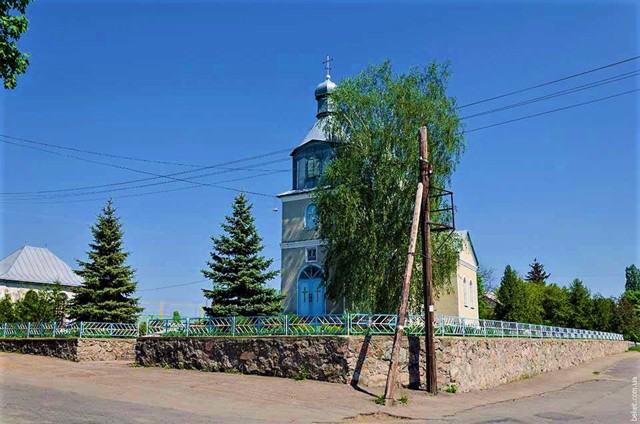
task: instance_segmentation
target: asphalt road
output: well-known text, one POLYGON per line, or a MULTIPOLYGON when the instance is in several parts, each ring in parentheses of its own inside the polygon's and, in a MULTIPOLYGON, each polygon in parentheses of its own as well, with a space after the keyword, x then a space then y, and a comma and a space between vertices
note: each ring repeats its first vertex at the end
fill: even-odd
POLYGON ((629 352, 605 358, 567 370, 549 373, 481 392, 454 394, 443 393, 434 398, 422 392, 407 391, 410 401, 408 406, 380 407, 373 402, 373 393, 358 391, 346 385, 263 377, 150 368, 134 368, 124 363, 73 363, 56 359, 25 355, 0 353, 0 423, 12 424, 35 423, 195 423, 359 422, 446 423, 630 423, 632 396, 632 377, 640 377, 640 353, 629 352))

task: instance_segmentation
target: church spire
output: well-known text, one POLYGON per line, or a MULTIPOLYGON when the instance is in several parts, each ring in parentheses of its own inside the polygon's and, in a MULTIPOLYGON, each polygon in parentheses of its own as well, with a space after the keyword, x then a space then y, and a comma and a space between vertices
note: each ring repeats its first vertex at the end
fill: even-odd
POLYGON ((330 99, 330 93, 336 88, 336 84, 332 82, 330 74, 332 58, 328 54, 323 62, 325 66, 326 75, 325 80, 316 87, 315 93, 315 97, 317 101, 317 113, 316 117, 319 119, 327 115, 333 111, 333 105, 330 99))

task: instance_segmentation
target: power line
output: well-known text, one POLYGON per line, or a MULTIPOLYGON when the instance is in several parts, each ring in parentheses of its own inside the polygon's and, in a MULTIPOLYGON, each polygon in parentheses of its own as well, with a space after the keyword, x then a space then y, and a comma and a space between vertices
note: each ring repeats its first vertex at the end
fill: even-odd
POLYGON ((458 107, 458 109, 461 109, 490 101, 510 96, 546 86, 571 79, 601 70, 616 66, 639 59, 640 56, 635 56, 633 57, 609 64, 571 75, 533 86, 492 97, 469 103, 458 107))
POLYGON ((112 154, 87 150, 65 146, 63 146, 22 138, 12 136, 5 134, 0 134, 0 137, 3 137, 19 141, 31 143, 39 145, 61 149, 88 154, 120 159, 150 163, 188 167, 193 167, 195 168, 203 166, 201 165, 189 164, 185 163, 165 161, 146 159, 112 154))
MULTIPOLYGON (((105 184, 54 190, 46 190, 26 192, 8 192, 0 193, 0 195, 40 194, 41 193, 90 189, 130 184, 183 175, 234 164, 251 161, 262 158, 272 156, 291 151, 287 148, 265 153, 225 162, 213 165, 205 166, 196 169, 171 173, 152 177, 105 184)), ((21 144, 0 139, 0 142, 17 146, 36 150, 65 157, 68 157, 82 161, 120 168, 131 169, 117 165, 101 162, 93 161, 89 159, 31 146, 21 144)), ((272 162, 264 162, 260 164, 255 164, 250 167, 228 168, 224 169, 229 171, 246 170, 256 170, 251 168, 256 166, 274 163, 281 161, 280 159, 272 162)))
MULTIPOLYGON (((195 170, 187 171, 183 171, 179 173, 169 174, 164 175, 110 163, 97 161, 68 154, 53 151, 34 146, 27 146, 5 140, 0 140, 0 142, 6 143, 37 150, 86 162, 115 168, 152 176, 159 178, 164 178, 172 180, 186 182, 194 185, 203 186, 207 186, 227 190, 252 194, 267 197, 276 197, 273 195, 236 189, 222 186, 217 186, 210 184, 192 181, 184 178, 176 178, 175 175, 196 172, 195 170)), ((200 168, 203 169, 210 169, 212 166, 200 168)), ((290 149, 286 149, 287 152, 290 149)))
MULTIPOLYGON (((57 193, 63 192, 78 191, 94 188, 110 187, 124 184, 122 183, 115 183, 64 189, 50 190, 46 190, 27 192, 0 193, 2 195, 38 195, 32 198, 43 198, 70 197, 102 193, 108 193, 139 188, 170 184, 174 184, 180 181, 165 181, 159 182, 112 189, 106 190, 77 193, 69 193, 57 196, 42 196, 42 194, 57 193)), ((240 171, 247 170, 246 168, 234 168, 231 170, 227 170, 188 177, 184 179, 189 180, 240 171)), ((283 158, 256 164, 256 166, 276 163, 290 160, 290 158, 283 158)), ((270 173, 288 172, 288 169, 279 169, 273 170, 263 169, 259 171, 270 173)), ((154 180, 158 178, 146 178, 141 181, 154 180)), ((255 177, 261 176, 266 174, 255 175, 255 177)))
POLYGON ((497 126, 503 125, 514 122, 528 119, 549 114, 570 109, 585 105, 600 102, 609 99, 640 91, 640 89, 636 89, 608 96, 589 101, 575 104, 568 106, 550 110, 543 112, 509 120, 484 126, 464 131, 464 133, 468 133, 478 131, 497 126))
MULTIPOLYGON (((103 197, 97 198, 73 200, 59 201, 36 201, 39 200, 46 200, 48 197, 43 197, 39 198, 21 199, 0 200, 0 204, 19 204, 23 203, 36 204, 54 204, 81 203, 95 201, 102 201, 106 199, 103 197)), ((127 198, 172 192, 195 188, 199 188, 201 187, 188 186, 184 187, 131 194, 116 196, 110 196, 110 198, 115 199, 127 198)), ((219 181, 211 184, 216 184, 240 181, 275 174, 275 173, 288 172, 288 170, 284 171, 278 170, 256 175, 247 176, 223 181, 219 181)), ((255 192, 239 189, 234 189, 226 188, 239 192, 253 194, 258 194, 255 192)), ((60 198, 63 196, 50 196, 54 199, 60 198)), ((268 197, 276 197, 270 195, 268 197)))
MULTIPOLYGON (((255 158, 268 156, 290 150, 285 149, 244 159, 228 162, 223 164, 207 166, 192 170, 162 175, 143 171, 108 163, 100 162, 76 156, 48 150, 33 146, 24 145, 0 139, 1 142, 34 149, 83 161, 151 175, 154 177, 114 183, 54 190, 45 190, 25 192, 0 193, 0 195, 15 195, 40 194, 73 191, 78 191, 96 188, 111 187, 164 178, 172 180, 159 183, 113 189, 113 191, 119 191, 178 182, 190 182, 196 186, 204 183, 195 183, 189 180, 214 175, 224 172, 213 173, 186 178, 173 178, 177 176, 212 168, 221 168, 231 172, 241 170, 248 170, 252 167, 240 168, 222 168, 222 165, 230 164, 255 158)), ((460 119, 468 119, 534 103, 592 88, 639 75, 637 70, 579 86, 494 109, 467 116, 460 119)), ((0 136, 34 144, 109 157, 147 162, 171 164, 178 165, 179 163, 163 161, 158 161, 104 153, 80 149, 0 134, 0 136)), ((628 59, 541 84, 473 103, 477 104, 548 85, 638 59, 640 55, 628 59)), ((530 118, 568 109, 618 96, 628 92, 570 106, 498 123, 466 131, 464 132, 472 132, 530 118)), ((79 196, 99 193, 97 192, 88 192, 86 193, 77 193, 59 197, 66 197, 79 196)), ((39 196, 37 199, 54 197, 39 196)), ((231 188, 217 187, 229 190, 236 190, 231 188)), ((166 190, 158 192, 177 191, 175 190, 166 190)), ((468 104, 461 107, 472 106, 468 104)))
MULTIPOLYGON (((581 106, 599 102, 635 92, 640 91, 640 89, 635 89, 613 95, 600 98, 589 101, 563 107, 535 114, 500 122, 465 131, 463 133, 468 133, 482 130, 514 122, 528 119, 553 113, 574 108, 581 106)), ((174 179, 202 186, 210 186, 234 191, 243 192, 269 197, 276 197, 274 196, 261 193, 246 191, 209 184, 192 182, 187 179, 174 179)), ((183 188, 136 194, 124 196, 119 196, 120 198, 127 197, 134 197, 138 195, 144 195, 168 192, 182 190, 190 187, 183 187, 183 188)), ((102 199, 84 199, 83 201, 104 200, 102 199)), ((66 203, 64 202, 37 202, 40 203, 66 203)), ((26 147, 33 147, 31 146, 23 146, 26 147)))
POLYGON ((577 86, 572 88, 559 91, 543 96, 533 98, 501 107, 482 112, 477 113, 460 118, 462 120, 469 119, 510 109, 523 106, 542 101, 575 93, 581 91, 607 84, 620 81, 640 75, 640 70, 635 70, 630 72, 629 72, 590 83, 577 86))
MULTIPOLYGON (((185 283, 174 284, 155 288, 147 289, 137 290, 137 292, 141 292, 154 291, 172 288, 185 286, 192 285, 209 281, 208 279, 204 278, 202 279, 185 283)), ((272 264, 276 263, 281 262, 281 259, 273 259, 272 264)))
MULTIPOLYGON (((175 181, 168 181, 170 182, 157 183, 137 186, 133 187, 110 190, 104 190, 80 193, 68 193, 56 195, 32 197, 26 198, 15 198, 3 200, 0 200, 0 203, 21 203, 33 200, 60 199, 96 194, 111 193, 115 191, 167 184, 176 183, 175 181)), ((212 182, 211 184, 221 184, 240 181, 267 176, 285 172, 289 172, 289 170, 273 170, 259 174, 212 182)), ((113 199, 122 198, 135 197, 145 195, 155 194, 178 191, 187 189, 198 188, 191 186, 177 188, 130 194, 118 196, 108 196, 113 199)), ((84 199, 81 201, 89 201, 104 200, 104 198, 95 198, 91 199, 84 199)), ((37 202, 40 203, 60 203, 58 202, 37 202)), ((194 178, 198 178, 196 177, 190 177, 189 179, 194 178)))
POLYGON ((161 290, 171 288, 192 285, 205 282, 208 280, 206 279, 202 279, 198 280, 185 283, 171 285, 154 288, 137 290, 137 292, 144 292, 161 290))

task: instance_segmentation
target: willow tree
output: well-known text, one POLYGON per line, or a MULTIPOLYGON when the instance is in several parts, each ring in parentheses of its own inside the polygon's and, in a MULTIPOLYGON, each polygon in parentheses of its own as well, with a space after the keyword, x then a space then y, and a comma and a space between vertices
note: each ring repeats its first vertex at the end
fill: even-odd
MULTIPOLYGON (((419 147, 417 136, 420 126, 428 127, 430 159, 434 170, 432 181, 434 187, 447 187, 464 148, 464 140, 454 98, 448 96, 446 91, 449 74, 447 65, 433 63, 426 67, 416 67, 405 73, 394 73, 390 62, 386 61, 382 65, 369 67, 353 78, 343 80, 331 96, 335 112, 324 122, 325 132, 337 143, 335 158, 326 168, 320 188, 314 194, 318 209, 319 236, 326 241, 325 278, 326 293, 331 300, 345 304, 348 309, 380 313, 397 311, 408 245, 414 199, 419 175, 419 147)), ((455 271, 461 242, 456 235, 434 233, 431 249, 442 246, 434 256, 434 284, 438 293, 448 289, 455 271)), ((417 260, 411 288, 411 309, 418 312, 422 293, 422 279, 421 261, 417 260)), ((441 200, 431 199, 431 210, 438 209, 441 200)), ((446 220, 446 216, 435 215, 433 219, 446 220)))

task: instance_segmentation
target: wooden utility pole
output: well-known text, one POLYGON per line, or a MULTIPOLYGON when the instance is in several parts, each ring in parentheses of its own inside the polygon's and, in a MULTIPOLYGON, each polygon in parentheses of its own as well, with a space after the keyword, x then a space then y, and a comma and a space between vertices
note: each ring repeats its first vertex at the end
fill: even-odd
POLYGON ((420 218, 420 214, 422 207, 423 185, 420 181, 416 192, 415 203, 410 234, 409 246, 407 256, 407 261, 404 276, 401 297, 394 338, 389 369, 385 389, 385 403, 388 407, 393 404, 395 390, 398 371, 399 353, 402 344, 402 340, 408 305, 409 294, 415 255, 420 218))
POLYGON ((430 204, 429 200, 430 188, 430 179, 432 172, 432 167, 428 160, 428 140, 426 127, 421 127, 419 132, 420 154, 420 181, 424 187, 421 204, 422 208, 421 219, 422 253, 423 286, 424 296, 425 334, 426 364, 426 385, 427 391, 434 395, 437 394, 437 377, 434 332, 433 326, 434 320, 434 300, 432 282, 432 253, 430 247, 431 242, 430 219, 430 204))

